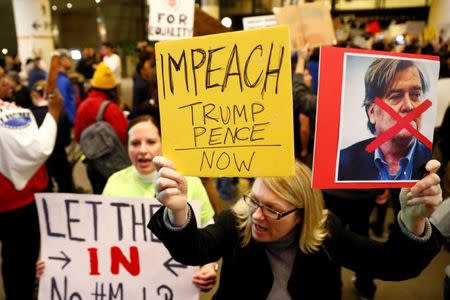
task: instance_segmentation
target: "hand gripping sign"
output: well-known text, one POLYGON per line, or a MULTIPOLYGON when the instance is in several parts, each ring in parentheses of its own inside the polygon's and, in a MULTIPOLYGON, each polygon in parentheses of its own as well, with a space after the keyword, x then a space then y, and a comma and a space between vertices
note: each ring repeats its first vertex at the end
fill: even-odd
POLYGON ((425 174, 424 166, 431 157, 431 153, 437 97, 436 93, 439 68, 439 57, 363 50, 321 47, 317 120, 313 169, 313 186, 317 188, 367 188, 406 187, 411 186, 425 174))

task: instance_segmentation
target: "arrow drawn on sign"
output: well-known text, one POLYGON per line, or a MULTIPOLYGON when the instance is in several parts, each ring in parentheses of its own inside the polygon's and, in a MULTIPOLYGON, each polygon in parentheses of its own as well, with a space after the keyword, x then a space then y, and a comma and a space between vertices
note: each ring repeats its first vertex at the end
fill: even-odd
POLYGON ((65 257, 63 257, 49 256, 48 259, 59 260, 65 261, 65 262, 61 269, 64 269, 71 261, 71 259, 62 251, 59 252, 65 257))
POLYGON ((178 274, 172 269, 175 268, 187 268, 187 265, 182 264, 177 262, 171 258, 170 258, 166 261, 165 261, 163 265, 173 274, 177 277, 178 277, 178 274), (174 261, 174 263, 171 263, 171 261, 174 261))

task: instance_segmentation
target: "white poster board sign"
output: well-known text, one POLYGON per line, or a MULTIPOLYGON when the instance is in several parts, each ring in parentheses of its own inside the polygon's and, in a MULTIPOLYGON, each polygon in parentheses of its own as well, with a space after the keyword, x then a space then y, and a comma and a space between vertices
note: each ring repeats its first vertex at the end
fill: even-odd
POLYGON ((162 40, 174 40, 191 37, 193 36, 193 32, 195 1, 193 0, 150 0, 149 23, 149 40, 153 40, 157 41, 162 40))
POLYGON ((277 21, 275 17, 275 15, 265 15, 263 16, 245 17, 242 19, 243 27, 244 30, 256 29, 269 27, 277 25, 277 21))
MULTIPOLYGON (((185 299, 198 300, 199 295, 198 290, 192 282, 192 276, 199 267, 189 267, 173 260, 166 248, 146 227, 151 217, 161 206, 155 199, 114 197, 94 195, 42 193, 35 196, 38 209, 41 235, 41 257, 46 263, 45 271, 40 280, 38 299, 52 300, 73 299, 110 299, 133 300, 160 299, 185 299)), ((191 203, 197 216, 199 216, 200 205, 195 201, 191 203)))

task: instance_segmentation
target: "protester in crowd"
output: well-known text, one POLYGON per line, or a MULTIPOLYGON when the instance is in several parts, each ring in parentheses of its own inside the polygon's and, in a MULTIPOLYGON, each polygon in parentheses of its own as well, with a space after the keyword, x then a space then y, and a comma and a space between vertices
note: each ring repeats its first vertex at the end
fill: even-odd
POLYGON ((442 179, 441 184, 444 199, 450 196, 450 138, 449 134, 450 130, 450 106, 448 106, 445 112, 441 126, 436 129, 435 139, 433 151, 433 158, 440 160, 442 163, 442 167, 438 173, 442 179))
MULTIPOLYGON (((0 241, 2 245, 2 271, 3 283, 6 299, 21 300, 32 300, 35 284, 35 265, 38 255, 40 244, 39 224, 37 210, 34 200, 34 194, 45 190, 48 185, 48 178, 44 163, 54 147, 58 121, 63 105, 63 100, 57 91, 49 100, 48 111, 39 129, 30 110, 18 107, 11 103, 0 100, 0 182, 1 189, 0 204, 0 241)), ((3 86, 0 84, 0 94, 3 94, 3 86)))
MULTIPOLYGON (((60 115, 57 128, 56 140, 54 148, 45 164, 49 175, 49 191, 64 193, 69 193, 73 192, 73 188, 72 167, 69 162, 65 148, 71 143, 71 125, 67 113, 63 110, 60 115)), ((38 127, 41 126, 49 109, 49 100, 44 98, 44 91, 46 87, 46 81, 41 80, 41 81, 36 82, 32 89, 31 95, 33 104, 31 110, 36 120, 38 127)))
POLYGON ((122 70, 121 61, 119 55, 114 52, 114 48, 112 44, 108 42, 103 42, 100 49, 100 54, 102 58, 102 61, 111 69, 113 73, 118 86, 120 86, 122 75, 122 70))
POLYGON ((307 68, 304 67, 307 59, 308 45, 307 45, 296 54, 297 58, 293 75, 293 91, 294 133, 294 146, 296 158, 310 166, 312 165, 312 156, 314 143, 316 111, 317 103, 317 97, 312 93, 311 88, 312 79, 307 68))
POLYGON ((15 72, 20 73, 21 71, 21 63, 20 59, 18 55, 14 56, 10 55, 6 55, 5 60, 5 71, 8 72, 15 72))
POLYGON ((69 74, 69 78, 71 82, 76 107, 78 108, 82 100, 86 98, 86 94, 84 86, 85 79, 83 75, 77 72, 72 72, 69 74))
POLYGON ((27 87, 22 84, 22 80, 17 72, 13 71, 9 71, 7 76, 11 81, 13 88, 13 94, 12 98, 16 105, 25 108, 30 108, 32 104, 31 101, 30 91, 27 87))
POLYGON ((32 59, 30 68, 28 72, 28 89, 31 90, 35 83, 40 80, 44 80, 47 78, 47 74, 44 70, 42 66, 41 59, 40 57, 36 57, 32 59))
POLYGON ((439 166, 437 160, 427 163, 427 170, 431 173, 409 190, 404 190, 400 198, 402 209, 388 242, 382 243, 361 237, 343 228, 339 220, 332 214, 323 209, 323 203, 320 191, 311 188, 311 172, 304 164, 296 163, 295 176, 257 178, 250 193, 237 203, 232 210, 221 214, 217 222, 202 229, 198 229, 187 201, 187 180, 174 169, 173 163, 162 157, 157 157, 152 160, 159 172, 155 187, 158 199, 164 206, 153 215, 148 227, 165 245, 175 260, 188 265, 197 265, 223 258, 220 284, 214 299, 336 299, 339 283, 335 281, 332 271, 340 265, 353 270, 367 271, 371 276, 385 280, 401 280, 417 276, 439 251, 444 239, 437 229, 432 227, 427 218, 442 201, 439 178, 435 173, 439 166))
POLYGON ((311 50, 311 54, 309 55, 309 59, 307 63, 307 68, 311 77, 311 85, 312 93, 317 96, 318 88, 319 63, 320 55, 320 47, 316 47, 311 50))
MULTIPOLYGON (((87 98, 81 102, 76 115, 74 126, 74 136, 76 141, 80 142, 80 137, 83 131, 92 124, 96 122, 97 115, 101 105, 106 100, 113 102, 107 106, 103 115, 103 120, 109 123, 115 131, 124 146, 126 145, 126 134, 128 125, 128 121, 119 105, 118 104, 119 100, 116 88, 117 84, 110 68, 103 63, 100 63, 95 72, 91 84, 91 89, 88 93, 87 98)), ((88 176, 95 194, 101 194, 103 190, 107 180, 90 165, 88 160, 87 165, 88 176)))
POLYGON ((151 83, 150 83, 152 71, 150 56, 142 59, 137 63, 135 72, 133 75, 133 88, 132 111, 133 115, 136 115, 139 108, 144 102, 148 102, 151 97, 151 83))
POLYGON ((64 109, 68 116, 72 125, 74 123, 76 111, 75 99, 74 98, 74 93, 71 82, 68 76, 68 73, 71 69, 73 64, 70 52, 65 49, 60 49, 55 52, 59 57, 58 71, 57 80, 57 85, 58 89, 61 93, 64 100, 64 109))
MULTIPOLYGON (((156 107, 150 114, 137 117, 130 122, 127 138, 128 138, 128 154, 132 163, 131 166, 115 173, 109 178, 103 192, 104 195, 131 197, 144 197, 153 198, 155 194, 154 178, 156 173, 152 160, 156 156, 161 154, 161 143, 159 114, 156 107)), ((201 209, 201 222, 203 227, 213 222, 214 212, 205 189, 202 184, 201 180, 197 177, 186 177, 188 189, 187 199, 200 201, 201 209)), ((208 291, 215 285, 216 279, 215 263, 211 263, 203 266, 193 277, 193 283, 202 291, 208 291)))
POLYGON ((14 94, 14 82, 7 76, 3 76, 1 77, 0 78, 0 99, 1 99, 8 102, 13 102, 14 100, 13 96, 14 94))
POLYGON ((88 80, 92 79, 94 72, 94 65, 95 65, 97 61, 94 49, 92 48, 84 48, 82 52, 82 57, 78 62, 78 63, 76 67, 76 71, 84 76, 85 79, 88 80))

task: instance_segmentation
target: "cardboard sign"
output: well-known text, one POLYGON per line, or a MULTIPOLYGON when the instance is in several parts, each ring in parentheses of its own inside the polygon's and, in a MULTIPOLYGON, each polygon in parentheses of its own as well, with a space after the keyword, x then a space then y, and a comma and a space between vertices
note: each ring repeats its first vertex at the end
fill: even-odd
POLYGON ((194 8, 195 0, 150 0, 149 23, 149 40, 153 40, 157 41, 162 40, 174 40, 191 37, 193 36, 194 12, 194 8))
POLYGON ((291 37, 291 44, 294 50, 301 49, 307 42, 311 47, 315 47, 323 45, 331 45, 336 44, 336 38, 330 11, 329 7, 323 2, 317 2, 313 3, 300 4, 297 6, 283 6, 275 16, 279 24, 285 24, 289 26, 291 37))
POLYGON ((256 29, 269 27, 277 25, 277 21, 274 15, 266 15, 264 16, 263 16, 246 17, 242 19, 243 27, 244 30, 247 30, 256 29))
MULTIPOLYGON (((43 193, 35 195, 39 216, 41 239, 41 257, 47 264, 39 286, 39 299, 53 300, 68 299, 187 299, 198 300, 198 290, 192 282, 192 276, 199 267, 189 267, 173 260, 166 248, 146 227, 151 217, 161 206, 157 201, 144 198, 127 198, 92 195, 43 193)), ((199 216, 199 202, 190 202, 193 206, 196 216, 199 216)))
POLYGON ((416 36, 420 36, 423 32, 426 26, 426 25, 425 21, 407 21, 406 24, 406 33, 416 36))
POLYGON ((439 57, 363 50, 321 47, 317 120, 313 169, 313 188, 364 188, 409 187, 425 175, 424 165, 431 157, 433 134, 437 103, 437 84, 439 69, 439 57), (388 165, 386 157, 395 151, 402 159, 401 163, 388 165))
POLYGON ((212 177, 225 176, 251 177, 260 176, 285 176, 294 174, 292 81, 291 76, 288 28, 284 26, 264 29, 227 33, 182 40, 156 43, 156 51, 158 86, 162 133, 162 146, 163 154, 174 162, 178 170, 185 175, 212 177))

